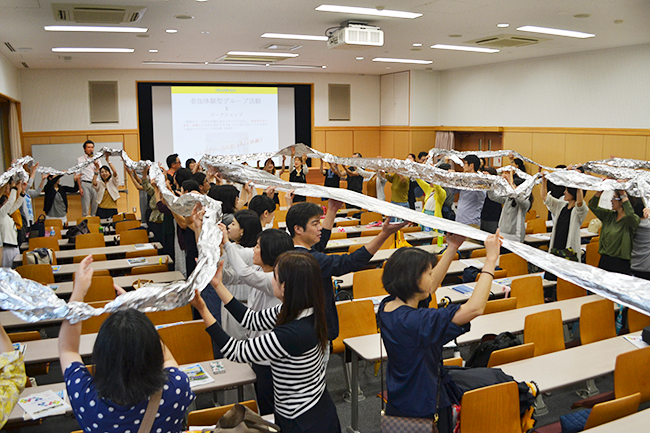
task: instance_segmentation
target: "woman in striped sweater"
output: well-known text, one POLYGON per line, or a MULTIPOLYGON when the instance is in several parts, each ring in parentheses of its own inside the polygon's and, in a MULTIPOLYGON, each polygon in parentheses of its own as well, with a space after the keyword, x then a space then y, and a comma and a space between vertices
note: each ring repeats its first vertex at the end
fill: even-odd
POLYGON ((341 432, 340 425, 335 407, 326 389, 324 353, 327 342, 324 300, 319 264, 310 254, 290 250, 279 257, 274 270, 273 289, 275 294, 283 303, 272 308, 256 312, 247 308, 231 295, 221 281, 222 263, 211 283, 227 309, 247 329, 255 331, 272 329, 270 333, 248 340, 237 340, 226 334, 210 313, 198 292, 190 303, 198 310, 206 324, 208 332, 226 357, 237 362, 258 362, 270 360, 273 377, 275 404, 275 421, 284 433, 297 432, 341 432))

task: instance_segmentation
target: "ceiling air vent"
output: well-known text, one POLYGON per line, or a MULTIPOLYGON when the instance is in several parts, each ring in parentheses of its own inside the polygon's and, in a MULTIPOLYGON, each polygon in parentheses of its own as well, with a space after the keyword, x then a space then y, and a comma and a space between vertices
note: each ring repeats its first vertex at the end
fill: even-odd
POLYGON ((493 48, 498 48, 496 49, 504 48, 519 47, 537 44, 541 42, 549 41, 550 39, 546 38, 528 37, 514 35, 503 34, 481 38, 465 42, 468 44, 472 44, 477 46, 493 48))
POLYGON ((100 5, 66 4, 52 4, 53 11, 56 21, 90 24, 109 24, 132 23, 139 21, 146 11, 146 7, 138 6, 122 6, 100 5))
POLYGON ((247 53, 229 52, 229 53, 217 59, 216 62, 235 62, 258 63, 274 63, 298 56, 296 55, 287 53, 286 56, 280 55, 282 53, 275 53, 266 55, 264 52, 254 53, 247 53))
POLYGON ((8 42, 4 42, 5 46, 10 50, 8 51, 14 52, 16 51, 12 45, 8 42))
POLYGON ((26 69, 30 67, 25 63, 27 62, 21 62, 25 69, 26 67, 26 69))

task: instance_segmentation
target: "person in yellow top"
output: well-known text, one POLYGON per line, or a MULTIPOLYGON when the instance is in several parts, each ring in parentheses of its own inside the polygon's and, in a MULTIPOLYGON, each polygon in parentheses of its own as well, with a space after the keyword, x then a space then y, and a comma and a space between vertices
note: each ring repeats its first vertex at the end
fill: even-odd
MULTIPOLYGON (((442 211, 442 207, 447 197, 447 194, 444 188, 436 184, 426 182, 420 179, 416 179, 417 184, 424 191, 424 200, 423 213, 442 218, 443 216, 442 211)), ((425 228, 424 231, 430 231, 430 228, 425 228)))
POLYGON ((408 207, 408 199, 409 181, 408 177, 395 173, 390 174, 386 174, 385 177, 391 184, 391 203, 396 204, 403 207, 408 207))
POLYGON ((11 341, 4 329, 0 324, 0 407, 1 411, 0 422, 0 429, 4 426, 10 414, 18 400, 21 392, 25 389, 26 377, 23 355, 20 351, 14 349, 11 341))

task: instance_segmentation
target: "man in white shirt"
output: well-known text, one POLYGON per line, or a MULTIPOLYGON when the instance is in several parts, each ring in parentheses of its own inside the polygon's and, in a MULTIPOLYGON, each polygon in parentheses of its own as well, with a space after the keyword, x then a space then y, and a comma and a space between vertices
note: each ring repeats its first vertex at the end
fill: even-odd
MULTIPOLYGON (((79 192, 81 197, 82 209, 82 216, 94 216, 97 208, 96 192, 93 187, 92 182, 95 172, 96 167, 92 164, 89 164, 81 171, 80 176, 77 176, 77 181, 79 185, 79 192)), ((83 145, 84 155, 79 157, 77 161, 78 164, 92 159, 94 151, 94 143, 88 139, 83 145)))

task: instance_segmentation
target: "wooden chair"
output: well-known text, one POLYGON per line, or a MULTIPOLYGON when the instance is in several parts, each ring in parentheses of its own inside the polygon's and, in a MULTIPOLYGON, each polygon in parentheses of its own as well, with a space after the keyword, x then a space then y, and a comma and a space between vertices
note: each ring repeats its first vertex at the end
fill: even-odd
POLYGON ((507 276, 509 277, 528 274, 528 264, 526 260, 520 257, 513 253, 501 255, 499 259, 499 267, 507 271, 507 276))
POLYGON ((562 318, 560 309, 554 309, 533 314, 526 316, 524 327, 524 343, 534 343, 535 347, 535 352, 534 356, 538 356, 554 352, 565 349, 562 318))
POLYGON ((84 302, 91 302, 111 300, 115 299, 116 293, 113 284, 113 278, 110 276, 97 276, 93 274, 90 287, 84 299, 84 302))
POLYGON ((286 216, 287 210, 276 209, 274 212, 273 227, 274 228, 279 228, 279 223, 282 222, 286 222, 286 216))
POLYGON ((650 325, 650 316, 638 312, 632 309, 628 309, 628 324, 629 332, 634 332, 639 331, 650 325))
MULTIPOLYGON (((106 261, 107 259, 106 254, 93 254, 92 253, 93 261, 106 261)), ((82 255, 80 256, 75 256, 73 259, 73 263, 79 263, 87 256, 82 255)))
POLYGON ((517 302, 517 298, 511 297, 509 298, 497 299, 488 301, 484 310, 483 314, 490 314, 505 311, 512 310, 516 308, 517 302))
POLYGON ((89 233, 76 236, 75 243, 75 249, 98 248, 102 248, 106 246, 105 243, 104 235, 99 233, 89 233))
POLYGON ((421 232, 422 230, 422 226, 421 228, 418 224, 417 226, 403 227, 405 228, 401 229, 402 233, 406 233, 421 232))
POLYGON ((376 212, 365 212, 361 214, 360 219, 360 224, 362 225, 366 225, 373 222, 382 221, 384 216, 380 213, 376 212))
POLYGON ((613 303, 605 298, 594 302, 590 302, 582 305, 580 313, 580 338, 581 344, 587 344, 606 339, 616 337, 615 313, 613 303))
POLYGON ((50 227, 58 228, 59 230, 63 229, 63 223, 61 220, 57 219, 46 219, 44 222, 44 227, 45 225, 46 229, 50 227))
POLYGON ((360 236, 364 237, 367 236, 376 236, 381 232, 381 228, 377 228, 375 229, 368 229, 362 230, 360 236))
POLYGON ((630 395, 594 405, 585 424, 585 430, 601 425, 632 414, 637 412, 641 398, 641 393, 638 392, 630 395))
POLYGON ((139 275, 149 273, 167 272, 169 269, 167 264, 155 264, 151 265, 138 266, 133 268, 132 267, 130 275, 139 275))
MULTIPOLYGON (((28 251, 24 251, 22 254, 23 259, 22 261, 23 265, 28 265, 26 252, 32 251, 34 250, 30 250, 28 251)), ((53 255, 52 260, 53 260, 52 265, 57 265, 56 252, 53 251, 53 255)), ((47 239, 49 239, 48 237, 47 239)))
POLYGON ((205 330, 205 325, 202 320, 182 323, 158 329, 158 332, 163 342, 167 346, 179 365, 206 361, 214 359, 214 355, 210 336, 205 330))
POLYGON ((558 277, 557 282, 556 291, 557 301, 565 300, 579 297, 586 296, 587 293, 585 289, 575 284, 569 282, 558 277))
POLYGON ((390 249, 395 248, 395 234, 391 234, 382 245, 380 248, 381 249, 390 249))
POLYGON ((460 416, 460 422, 464 433, 484 433, 488 432, 511 433, 521 433, 519 395, 517 383, 513 381, 480 388, 465 392, 461 401, 462 410, 460 416))
POLYGON ((532 209, 528 211, 525 216, 525 221, 527 221, 532 220, 537 218, 537 214, 536 210, 532 209))
POLYGON ((355 299, 360 299, 375 296, 379 296, 388 295, 384 288, 382 282, 383 269, 369 269, 358 271, 353 273, 353 295, 355 299))
POLYGON ((89 216, 81 218, 87 220, 87 224, 97 224, 97 225, 101 224, 101 220, 100 217, 96 216, 89 216))
POLYGON ((133 213, 120 213, 122 214, 117 214, 112 216, 112 222, 115 223, 120 221, 129 220, 136 220, 136 215, 133 213))
POLYGON ((650 347, 636 350, 617 355, 614 376, 614 397, 619 398, 631 395, 637 392, 641 394, 641 404, 645 403, 650 400, 650 376, 646 374, 650 360, 650 347))
POLYGON ((52 284, 55 282, 53 273, 51 265, 43 264, 36 264, 32 265, 26 265, 20 266, 15 269, 23 278, 32 280, 42 284, 52 284))
MULTIPOLYGON (((98 316, 92 317, 81 322, 81 334, 89 334, 98 333, 101 326, 106 319, 111 313, 105 313, 98 316)), ((87 302, 90 307, 97 308, 102 308, 111 301, 97 301, 87 302)), ((83 300, 86 301, 86 299, 83 300)))
POLYGON ((486 257, 486 249, 484 248, 480 248, 482 249, 478 249, 471 251, 471 253, 470 257, 473 258, 482 257, 486 257))
POLYGON ((158 251, 155 249, 145 249, 147 250, 143 250, 129 251, 125 253, 125 258, 137 258, 141 257, 154 256, 158 255, 158 251))
MULTIPOLYGON (((217 424, 220 418, 234 406, 234 404, 233 404, 192 411, 188 414, 187 422, 189 426, 209 426, 217 424)), ((257 413, 258 409, 257 404, 255 400, 251 400, 238 403, 247 407, 257 413)))
POLYGON ((348 250, 347 254, 351 254, 357 250, 365 246, 366 245, 357 244, 355 245, 351 245, 348 249, 348 250))
POLYGON ((35 238, 30 238, 28 245, 28 250, 31 251, 37 248, 48 248, 54 251, 60 251, 59 243, 57 239, 52 237, 39 237, 35 238))
POLYGON ((119 245, 132 245, 141 243, 145 243, 149 242, 147 230, 130 230, 122 231, 119 236, 119 245))
POLYGON ((586 264, 593 265, 591 266, 597 267, 600 260, 600 255, 598 251, 599 247, 599 243, 591 243, 586 245, 586 254, 585 258, 586 264))
POLYGON ((119 222, 115 223, 115 226, 116 234, 120 234, 125 231, 128 230, 140 227, 141 226, 140 221, 134 220, 136 221, 130 220, 126 220, 119 222))
POLYGON ((527 222, 527 228, 528 228, 532 229, 532 233, 546 233, 547 231, 546 222, 547 221, 540 218, 535 218, 537 219, 532 219, 528 221, 527 222))
POLYGON ((463 359, 462 357, 457 357, 455 358, 451 358, 443 359, 443 365, 446 366, 453 366, 462 367, 463 359))
POLYGON ((149 318, 155 326, 165 324, 181 322, 189 322, 193 320, 192 309, 189 304, 172 310, 164 311, 160 311, 148 313, 145 313, 149 318))
MULTIPOLYGON (((94 270, 93 275, 93 277, 106 276, 111 276, 110 271, 108 270, 94 270)), ((72 280, 75 281, 76 275, 76 273, 73 273, 72 276, 72 280)))
POLYGON ((343 239, 347 238, 347 233, 345 232, 332 232, 330 236, 330 240, 339 239, 343 239))
POLYGON ((335 222, 335 227, 356 226, 357 224, 358 226, 358 221, 354 220, 348 220, 350 221, 345 220, 347 221, 340 221, 336 223, 335 222))
POLYGON ((544 296, 542 278, 538 275, 531 276, 514 279, 511 282, 511 291, 510 296, 517 299, 517 308, 521 308, 536 305, 544 304, 544 296))
MULTIPOLYGON (((43 339, 39 331, 25 331, 23 332, 19 332, 7 333, 12 343, 22 343, 32 341, 37 341, 43 339)), ((49 373, 49 362, 45 362, 47 363, 42 363, 26 365, 25 368, 27 376, 32 377, 37 376, 44 375, 49 373)))
POLYGON ((89 230, 90 233, 100 233, 99 227, 100 229, 100 224, 96 223, 88 223, 87 226, 89 230))
POLYGON ((490 356, 487 367, 492 367, 531 358, 534 356, 535 345, 534 342, 520 345, 503 349, 493 351, 490 356))

